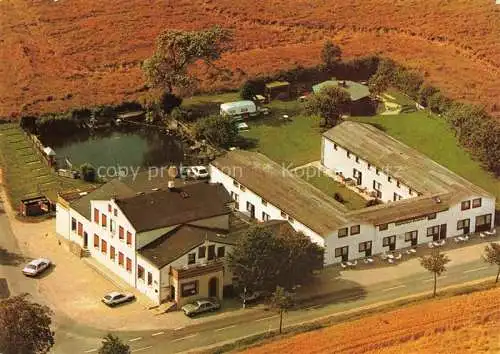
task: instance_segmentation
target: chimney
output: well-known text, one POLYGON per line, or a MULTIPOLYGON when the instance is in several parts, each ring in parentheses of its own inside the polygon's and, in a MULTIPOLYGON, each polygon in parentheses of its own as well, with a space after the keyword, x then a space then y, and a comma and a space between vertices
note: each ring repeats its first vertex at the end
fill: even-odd
POLYGON ((169 180, 171 181, 168 181, 168 189, 171 191, 175 189, 175 182, 173 180, 169 180))

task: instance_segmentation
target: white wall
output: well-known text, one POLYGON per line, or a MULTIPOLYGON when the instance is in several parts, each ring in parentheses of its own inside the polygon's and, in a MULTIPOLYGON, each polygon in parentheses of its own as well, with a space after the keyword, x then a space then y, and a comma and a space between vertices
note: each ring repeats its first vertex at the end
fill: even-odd
POLYGON ((138 254, 137 257, 137 261, 136 272, 140 264, 144 269, 144 279, 137 278, 136 288, 147 296, 156 304, 160 304, 160 300, 161 292, 160 285, 161 281, 160 276, 160 270, 156 266, 152 264, 145 258, 138 254), (151 273, 152 277, 152 283, 150 286, 148 283, 148 273, 151 273))
MULTIPOLYGON (((245 186, 245 191, 241 190, 241 185, 237 186, 233 184, 234 179, 224 173, 213 165, 210 165, 210 183, 221 183, 228 192, 229 193, 233 192, 239 195, 239 206, 238 210, 242 212, 246 212, 246 205, 248 201, 253 204, 255 208, 255 218, 259 221, 263 222, 262 216, 262 212, 264 212, 270 216, 269 220, 288 220, 288 218, 283 217, 279 208, 271 203, 273 201, 267 201, 267 205, 262 204, 262 198, 245 186)), ((290 225, 297 231, 299 231, 303 233, 311 239, 311 241, 321 246, 325 245, 324 238, 299 221, 294 219, 293 222, 289 221, 290 225)))
POLYGON ((414 197, 418 196, 417 191, 399 181, 399 188, 397 184, 397 179, 391 176, 391 183, 388 179, 391 171, 391 166, 374 166, 368 167, 368 162, 359 157, 356 163, 356 155, 351 152, 349 157, 347 157, 347 150, 337 145, 337 149, 335 149, 335 143, 323 136, 322 141, 322 162, 325 167, 336 172, 342 172, 343 176, 347 178, 353 178, 353 169, 356 169, 362 173, 362 183, 360 187, 364 187, 371 191, 373 190, 373 182, 374 180, 381 184, 382 201, 387 202, 393 201, 394 193, 398 194, 403 199, 414 197), (377 167, 379 172, 377 176, 377 167), (410 195, 410 188, 412 191, 410 195))
POLYGON ((71 225, 71 221, 69 209, 65 208, 61 204, 57 203, 56 206, 56 233, 61 236, 62 236, 67 239, 71 238, 70 237, 71 225))
MULTIPOLYGON (((335 232, 326 239, 325 263, 328 264, 340 262, 341 258, 335 258, 335 248, 349 246, 349 259, 356 259, 364 257, 364 252, 359 252, 359 243, 372 240, 372 254, 379 254, 385 251, 389 251, 389 247, 383 247, 383 241, 384 237, 396 235, 396 249, 406 248, 411 246, 411 241, 405 242, 405 233, 414 231, 418 231, 418 244, 426 244, 432 241, 432 237, 427 237, 427 228, 430 227, 445 224, 447 229, 446 237, 449 238, 462 235, 464 230, 457 230, 457 221, 464 219, 470 218, 470 232, 474 232, 475 228, 475 220, 476 216, 488 214, 492 214, 492 223, 494 223, 495 200, 491 198, 486 198, 482 197, 482 206, 478 208, 473 208, 463 211, 461 209, 461 202, 452 206, 447 210, 436 214, 436 219, 429 219, 425 215, 423 219, 397 225, 389 222, 387 230, 380 231, 378 226, 367 224, 361 224, 360 229, 360 234, 341 238, 338 238, 338 232, 335 232)), ((473 196, 463 200, 472 200, 478 196, 473 196)), ((450 238, 447 242, 453 242, 450 238)))

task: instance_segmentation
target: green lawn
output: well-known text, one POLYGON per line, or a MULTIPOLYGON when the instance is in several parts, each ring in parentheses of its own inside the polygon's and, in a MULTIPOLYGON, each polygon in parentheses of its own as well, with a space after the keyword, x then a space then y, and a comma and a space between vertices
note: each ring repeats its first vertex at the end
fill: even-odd
POLYGON ((26 136, 18 125, 12 124, 2 124, 0 127, 0 161, 2 166, 3 176, 11 203, 14 208, 18 207, 20 200, 25 198, 37 196, 43 194, 53 200, 57 199, 57 192, 83 186, 87 183, 80 180, 67 179, 59 176, 43 163, 26 136))
POLYGON ((242 136, 248 139, 252 144, 250 150, 261 152, 276 162, 284 164, 288 167, 293 168, 314 161, 319 160, 321 155, 321 141, 320 136, 322 131, 319 126, 319 118, 315 117, 310 117, 303 114, 301 104, 295 101, 290 102, 274 101, 267 106, 271 108, 272 114, 249 122, 250 129, 246 132, 242 132, 242 136), (283 119, 283 115, 289 115, 288 120, 283 119))
POLYGON ((309 166, 295 171, 295 174, 308 182, 332 198, 337 192, 344 199, 343 203, 347 208, 353 210, 365 208, 367 201, 357 194, 334 180, 330 177, 323 173, 315 167, 309 166))
POLYGON ((434 115, 430 116, 425 111, 420 111, 414 113, 395 115, 368 117, 354 117, 350 120, 374 124, 395 138, 412 147, 428 156, 432 159, 472 182, 492 193, 500 200, 500 180, 496 178, 491 174, 484 170, 478 162, 472 159, 472 157, 458 145, 458 141, 444 120, 434 115))

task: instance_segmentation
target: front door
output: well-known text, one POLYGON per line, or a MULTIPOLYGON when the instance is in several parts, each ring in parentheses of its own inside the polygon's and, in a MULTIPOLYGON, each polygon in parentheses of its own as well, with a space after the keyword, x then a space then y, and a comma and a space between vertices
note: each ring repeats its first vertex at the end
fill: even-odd
POLYGON ((439 235, 439 239, 442 240, 446 238, 447 230, 447 224, 444 224, 440 225, 439 235))
POLYGON ((83 235, 83 247, 86 248, 88 247, 88 236, 87 232, 84 232, 83 235))
POLYGON ((214 277, 210 279, 208 285, 208 296, 211 297, 216 297, 218 296, 217 291, 217 279, 218 278, 214 277))
POLYGON ((171 301, 176 301, 175 297, 176 295, 175 287, 172 284, 170 287, 170 297, 171 301))

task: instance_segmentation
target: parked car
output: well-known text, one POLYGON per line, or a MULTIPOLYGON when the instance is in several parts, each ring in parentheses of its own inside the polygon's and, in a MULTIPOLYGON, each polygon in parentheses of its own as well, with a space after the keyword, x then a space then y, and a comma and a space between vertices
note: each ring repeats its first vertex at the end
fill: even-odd
POLYGON ((203 298, 195 301, 191 303, 184 305, 181 309, 185 314, 186 316, 191 317, 202 313, 214 311, 220 309, 220 305, 219 301, 215 298, 203 298))
POLYGON ((40 258, 33 260, 26 265, 23 269, 22 272, 27 276, 35 276, 41 273, 50 267, 51 263, 52 262, 48 259, 44 258, 40 258))
POLYGON ((101 301, 105 304, 111 307, 113 307, 120 304, 132 301, 135 299, 135 295, 131 293, 112 292, 107 294, 103 297, 101 301))
POLYGON ((191 169, 192 175, 193 173, 194 178, 199 179, 204 179, 209 177, 209 173, 206 167, 202 166, 192 166, 191 169))
POLYGON ((192 170, 192 167, 184 166, 180 168, 180 170, 179 174, 181 178, 194 178, 194 174, 192 170))

